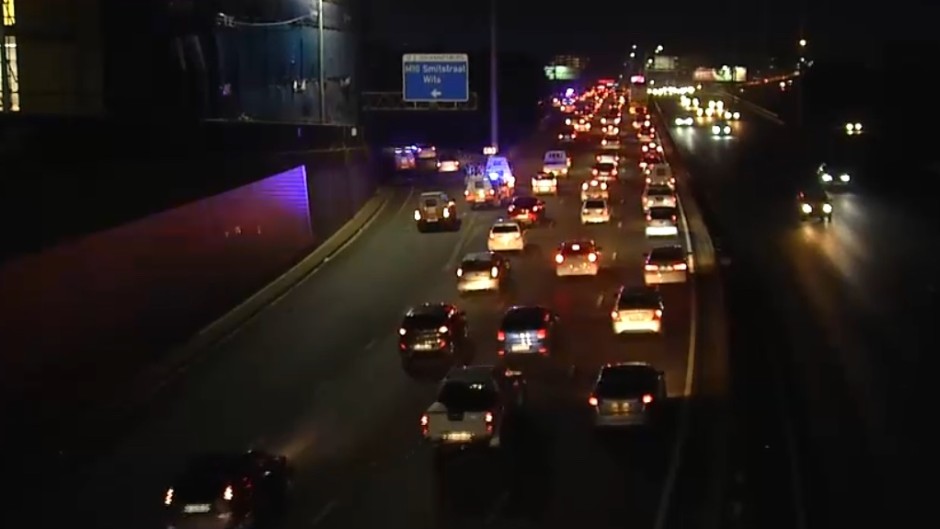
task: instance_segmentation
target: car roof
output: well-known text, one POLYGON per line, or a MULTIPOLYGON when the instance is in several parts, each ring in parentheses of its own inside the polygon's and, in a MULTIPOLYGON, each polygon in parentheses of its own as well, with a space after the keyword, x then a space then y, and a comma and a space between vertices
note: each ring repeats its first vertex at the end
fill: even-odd
POLYGON ((448 314, 452 307, 445 303, 423 303, 423 304, 413 307, 406 313, 406 317, 427 315, 432 316, 445 316, 448 314))
POLYGON ((562 242, 560 245, 561 248, 566 250, 577 244, 578 245, 590 247, 596 246, 595 241, 591 239, 583 239, 579 240, 571 240, 562 242))
POLYGON ((658 374, 658 370, 651 364, 647 362, 634 361, 630 362, 624 362, 610 363, 602 366, 601 373, 608 372, 649 372, 653 374, 658 374))
POLYGON ((515 203, 535 203, 540 202, 538 198, 534 196, 528 196, 525 195, 521 196, 517 196, 513 197, 512 202, 515 203))
POLYGON ((653 194, 669 194, 671 195, 675 193, 669 186, 660 184, 648 185, 645 191, 646 195, 653 194))
POLYGON ((504 220, 497 220, 492 227, 496 227, 500 226, 521 228, 519 223, 514 221, 504 220))
POLYGON ((439 191, 433 191, 429 192, 423 192, 420 196, 420 197, 425 198, 439 198, 447 195, 446 194, 446 193, 439 191))
POLYGON ((459 366, 451 369, 444 378, 443 382, 464 382, 468 383, 479 382, 489 382, 493 380, 496 369, 494 365, 474 365, 470 366, 459 366))
POLYGON ((649 254, 649 258, 662 257, 671 257, 677 255, 677 254, 683 258, 685 257, 685 249, 680 245, 670 245, 668 246, 660 246, 652 248, 649 254))
POLYGON ((497 256, 491 252, 484 251, 482 252, 474 252, 466 254, 462 259, 462 262, 477 261, 484 262, 488 262, 493 260, 497 256))

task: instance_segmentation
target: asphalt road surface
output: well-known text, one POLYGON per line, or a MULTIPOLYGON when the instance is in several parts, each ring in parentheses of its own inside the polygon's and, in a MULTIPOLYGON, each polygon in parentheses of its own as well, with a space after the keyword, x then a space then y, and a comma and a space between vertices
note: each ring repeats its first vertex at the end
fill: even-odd
MULTIPOLYGON (((163 491, 188 455, 208 451, 240 451, 253 447, 286 454, 296 467, 295 496, 287 528, 381 527, 654 527, 664 494, 684 472, 676 464, 675 428, 691 381, 690 342, 693 289, 690 284, 664 286, 666 336, 617 339, 611 333, 609 315, 615 289, 621 284, 642 285, 642 256, 648 248, 640 206, 641 181, 635 171, 613 189, 614 219, 610 225, 582 227, 578 219, 578 185, 587 174, 593 151, 576 155, 572 177, 562 181, 560 197, 546 197, 552 225, 532 229, 525 254, 513 258, 515 286, 505 294, 457 296, 455 270, 462 254, 484 249, 488 228, 503 211, 471 211, 461 204, 462 227, 458 232, 418 233, 411 216, 420 191, 443 189, 455 198, 463 196, 460 178, 438 175, 401 188, 370 228, 331 261, 217 347, 205 360, 189 367, 144 423, 55 500, 56 508, 31 513, 33 525, 49 527, 75 523, 100 529, 159 526, 163 491), (396 328, 409 305, 438 300, 453 301, 467 311, 478 364, 494 363, 497 325, 504 310, 514 303, 541 303, 555 308, 561 315, 566 342, 548 370, 531 380, 528 420, 503 458, 467 455, 436 471, 418 430, 418 418, 433 399, 437 379, 407 376, 398 360, 396 328), (598 437, 591 431, 586 400, 598 366, 623 359, 648 361, 666 371, 670 399, 665 427, 649 436, 598 437), (565 239, 592 236, 604 250, 604 270, 598 278, 561 280, 553 274, 553 249, 565 239)), ((542 131, 510 152, 522 188, 539 167, 550 135, 542 131)))
MULTIPOLYGON (((937 253, 924 244, 935 239, 936 230, 924 212, 859 188, 833 196, 834 221, 829 225, 797 221, 796 190, 814 178, 806 169, 823 160, 805 160, 790 130, 745 110, 732 139, 713 139, 705 126, 673 130, 674 141, 704 204, 713 211, 716 234, 733 263, 728 274, 733 366, 740 421, 749 432, 740 455, 740 468, 764 467, 760 486, 742 481, 736 486, 767 513, 760 522, 763 527, 838 527, 911 524, 927 501, 922 466, 927 443, 919 430, 930 385, 922 365, 932 343, 931 322, 937 309, 936 287, 937 253)), ((661 106, 668 118, 676 105, 664 101, 661 106)))

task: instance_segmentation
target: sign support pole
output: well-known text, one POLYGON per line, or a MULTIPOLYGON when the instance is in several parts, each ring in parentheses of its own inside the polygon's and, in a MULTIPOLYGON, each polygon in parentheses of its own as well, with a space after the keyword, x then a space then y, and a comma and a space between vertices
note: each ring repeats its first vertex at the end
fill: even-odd
POLYGON ((499 123, 498 116, 498 83, 497 74, 498 70, 497 45, 497 13, 496 0, 491 0, 490 3, 490 145, 498 150, 498 143, 499 139, 498 134, 499 123))

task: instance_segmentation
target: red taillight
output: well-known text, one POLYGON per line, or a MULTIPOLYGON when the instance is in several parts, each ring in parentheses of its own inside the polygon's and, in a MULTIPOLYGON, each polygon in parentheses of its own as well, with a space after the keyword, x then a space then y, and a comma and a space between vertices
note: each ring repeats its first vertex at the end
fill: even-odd
POLYGON ((231 501, 234 497, 234 491, 232 486, 228 485, 224 490, 222 495, 223 499, 227 501, 231 501))
POLYGON ((592 395, 588 398, 588 404, 591 406, 596 407, 600 404, 596 396, 592 395))
POLYGON ((494 418, 493 414, 490 412, 486 412, 484 418, 484 419, 487 424, 491 424, 493 422, 494 418))
POLYGON ((539 329, 537 332, 537 338, 541 340, 542 340, 546 339, 547 335, 547 333, 546 329, 539 329))
POLYGON ((646 271, 658 271, 659 269, 660 268, 656 265, 648 264, 644 267, 646 271))
POLYGON ((420 419, 420 425, 423 427, 427 427, 429 423, 429 418, 427 414, 423 414, 420 419))
POLYGON ((592 172, 593 175, 598 175, 598 171, 597 169, 593 169, 592 172))
POLYGON ((490 196, 491 195, 495 195, 495 190, 491 189, 489 191, 490 196))
POLYGON ((508 208, 508 211, 511 212, 515 210, 515 206, 514 205, 510 205, 508 208))
POLYGON ((465 196, 469 196, 471 194, 469 190, 465 190, 464 194, 465 196))
POLYGON ((673 222, 676 222, 677 218, 674 214, 671 218, 673 222))
POLYGON ((642 402, 645 404, 649 404, 653 402, 653 396, 650 394, 644 394, 642 397, 642 402))
POLYGON ((651 221, 652 219, 651 215, 647 215, 646 218, 647 221, 651 221))
POLYGON ((557 253, 555 257, 555 262, 559 264, 562 264, 564 261, 564 257, 561 253, 557 253))
POLYGON ((497 336, 497 340, 503 342, 501 341, 505 341, 505 332, 503 331, 498 331, 497 336))
POLYGON ((532 209, 533 212, 535 212, 539 211, 540 207, 541 206, 534 206, 532 209))
POLYGON ((589 262, 593 262, 592 263, 597 261, 597 254, 594 252, 590 252, 592 253, 588 254, 588 258, 589 262))
POLYGON ((613 311, 612 310, 611 315, 612 320, 619 320, 619 311, 613 311))
POLYGON ((675 265, 674 264, 674 269, 677 270, 687 270, 687 264, 685 263, 680 263, 675 265))

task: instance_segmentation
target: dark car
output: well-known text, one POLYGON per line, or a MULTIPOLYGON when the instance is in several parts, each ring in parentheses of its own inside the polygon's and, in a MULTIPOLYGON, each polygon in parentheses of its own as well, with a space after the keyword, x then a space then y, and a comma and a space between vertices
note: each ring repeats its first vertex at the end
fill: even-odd
POLYGON ((507 210, 507 214, 509 218, 525 226, 529 226, 543 223, 547 219, 545 201, 531 196, 518 196, 513 198, 507 210))
POLYGON ((167 512, 167 527, 182 529, 190 527, 227 529, 244 526, 282 515, 288 498, 291 472, 285 457, 252 450, 246 453, 201 455, 190 460, 183 471, 166 491, 163 502, 167 512))
POLYGON ((814 220, 819 220, 825 222, 831 222, 833 214, 833 207, 831 199, 826 191, 815 189, 800 191, 797 196, 797 205, 801 221, 814 220))
POLYGON ((557 343, 557 327, 560 319, 554 312, 547 308, 539 306, 513 306, 504 315, 497 336, 499 344, 498 354, 503 357, 517 357, 525 355, 544 356, 549 356, 557 343))
POLYGON ((816 174, 820 184, 824 189, 835 190, 840 190, 850 186, 853 180, 852 171, 847 167, 837 164, 823 163, 817 169, 816 174))
POLYGON ((665 374, 649 364, 640 362, 627 362, 607 365, 601 368, 593 390, 588 400, 589 406, 593 409, 595 426, 599 428, 611 428, 649 425, 657 406, 666 400, 667 396, 665 374))
POLYGON ((416 360, 427 359, 455 358, 464 354, 469 332, 464 312, 453 305, 444 303, 426 303, 409 310, 404 317, 399 330, 399 351, 404 363, 409 364, 416 360))

